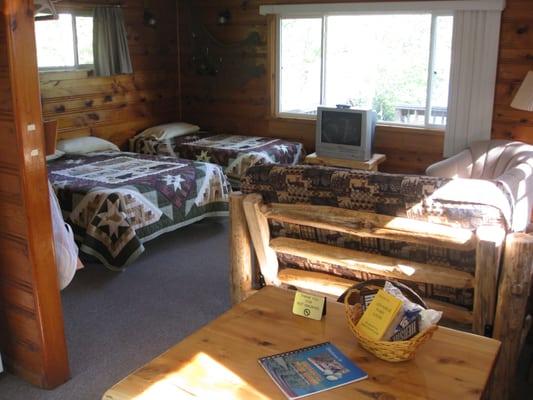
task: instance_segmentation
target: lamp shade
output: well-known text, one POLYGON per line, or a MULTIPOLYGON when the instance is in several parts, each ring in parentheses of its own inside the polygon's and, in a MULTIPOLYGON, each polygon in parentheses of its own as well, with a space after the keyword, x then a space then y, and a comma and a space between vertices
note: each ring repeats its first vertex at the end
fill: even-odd
POLYGON ((533 71, 529 71, 521 85, 512 102, 510 107, 517 109, 529 111, 533 111, 533 71))

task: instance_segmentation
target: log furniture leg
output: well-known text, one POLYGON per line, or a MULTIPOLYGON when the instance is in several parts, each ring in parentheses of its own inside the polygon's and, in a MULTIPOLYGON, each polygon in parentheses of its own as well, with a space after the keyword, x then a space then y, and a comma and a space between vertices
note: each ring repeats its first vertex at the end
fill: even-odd
POLYGON ((476 260, 475 283, 473 313, 472 330, 475 334, 491 337, 493 328, 497 297, 498 279, 499 278, 501 257, 503 242, 505 238, 505 231, 498 227, 493 227, 485 226, 477 229, 476 236, 478 239, 476 249, 476 260))
POLYGON ((243 201, 244 195, 240 192, 235 192, 230 195, 230 200, 229 204, 230 210, 230 285, 231 301, 233 305, 239 303, 248 297, 253 291, 252 253, 250 236, 249 234, 243 207, 243 201))
POLYGON ((264 277, 266 285, 279 286, 278 269, 278 261, 276 253, 270 246, 270 231, 267 218, 264 214, 261 208, 263 205, 262 196, 259 194, 249 194, 244 197, 243 204, 244 211, 249 229, 250 235, 261 272, 264 277))
POLYGON ((499 286, 493 337, 501 341, 502 345, 493 376, 490 398, 498 400, 512 398, 513 382, 515 376, 526 314, 526 310, 532 275, 533 253, 533 236, 522 233, 509 234, 506 241, 503 264, 499 286))

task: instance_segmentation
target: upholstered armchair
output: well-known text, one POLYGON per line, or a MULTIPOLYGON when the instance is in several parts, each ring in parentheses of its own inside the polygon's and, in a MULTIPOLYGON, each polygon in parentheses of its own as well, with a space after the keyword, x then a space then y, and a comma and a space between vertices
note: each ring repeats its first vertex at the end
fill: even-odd
MULTIPOLYGON (((473 142, 467 149, 447 159, 429 166, 426 170, 427 175, 461 180, 463 178, 469 179, 488 180, 499 183, 500 188, 505 190, 509 198, 512 207, 510 211, 511 230, 516 232, 526 230, 529 222, 533 205, 533 146, 521 142, 501 140, 473 142)), ((457 184, 465 189, 460 191, 462 195, 487 196, 486 192, 475 192, 475 184, 471 181, 466 181, 457 184)))

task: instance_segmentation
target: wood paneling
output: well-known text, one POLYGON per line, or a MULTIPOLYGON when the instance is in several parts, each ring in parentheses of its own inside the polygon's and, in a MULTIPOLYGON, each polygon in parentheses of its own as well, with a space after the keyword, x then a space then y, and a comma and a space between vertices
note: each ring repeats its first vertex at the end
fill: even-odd
MULTIPOLYGON (((250 135, 266 135, 302 141, 308 151, 314 151, 315 122, 307 120, 275 118, 271 116, 272 103, 271 82, 272 72, 269 64, 273 61, 269 49, 274 39, 266 17, 259 15, 260 1, 222 0, 180 1, 180 32, 182 116, 184 120, 196 123, 206 129, 250 135), (198 73, 198 57, 202 55, 202 48, 208 48, 218 69, 217 75, 202 75, 198 73), (230 24, 223 26, 217 25, 217 14, 227 8, 231 14, 230 24), (236 45, 235 43, 246 39, 253 32, 260 38, 260 43, 252 45, 236 45), (258 67, 263 67, 263 74, 255 76, 258 67), (206 39, 209 35, 215 39, 206 39)), ((375 151, 386 154, 387 160, 379 169, 391 172, 422 173, 428 165, 442 159, 443 135, 441 131, 420 129, 403 129, 387 126, 378 126, 375 140, 375 151)), ((267 3, 309 3, 314 1, 270 1, 267 3)))
MULTIPOLYGON (((267 18, 260 16, 258 9, 261 2, 257 0, 246 1, 238 0, 199 0, 194 2, 181 0, 180 39, 183 119, 196 123, 208 129, 245 134, 271 135, 303 141, 309 151, 314 149, 314 123, 307 121, 270 118, 272 96, 270 92, 268 41, 273 39, 268 29, 267 18), (194 58, 198 56, 204 26, 219 43, 207 40, 210 53, 221 59, 216 76, 197 74, 194 58), (236 46, 231 44, 245 39, 253 31, 262 39, 260 44, 253 46, 236 46), (217 14, 227 8, 231 13, 231 22, 225 26, 216 25, 217 14), (245 78, 253 66, 264 66, 266 73, 256 78, 245 78), (242 75, 241 79, 236 79, 236 75, 242 75), (249 65, 243 69, 242 63, 249 65)), ((498 74, 494 111, 493 138, 515 139, 533 143, 533 113, 511 109, 509 105, 514 94, 528 70, 533 70, 533 7, 530 0, 507 0, 507 7, 503 15, 498 74)), ((388 155, 382 171, 420 173, 430 164, 442 158, 443 132, 419 129, 401 129, 379 125, 376 136, 376 151, 388 155)), ((324 2, 329 0, 271 0, 266 3, 301 3, 324 2)))
POLYGON ((0 149, 2 156, 0 160, 0 271, 0 348, 8 368, 35 384, 47 388, 53 388, 68 379, 69 373, 62 313, 54 258, 50 210, 45 164, 38 76, 36 64, 32 0, 0 0, 0 149))
MULTIPOLYGON (((98 136, 114 142, 124 148, 128 139, 140 131, 155 124, 174 121, 178 113, 178 70, 177 19, 176 2, 171 0, 151 0, 147 5, 158 21, 155 28, 145 26, 143 17, 145 1, 141 0, 129 0, 122 3, 134 73, 130 75, 119 75, 111 77, 93 77, 93 71, 78 71, 46 72, 40 73, 40 81, 44 120, 58 119, 58 137, 63 138, 91 135, 98 136)), ((80 8, 91 8, 91 4, 118 3, 110 0, 71 0, 57 5, 60 10, 66 10, 80 8)))
POLYGON ((529 70, 533 70, 533 3, 529 0, 507 0, 506 8, 504 12, 501 31, 499 60, 492 133, 493 138, 518 140, 533 144, 533 112, 511 109, 510 104, 523 79, 529 70))

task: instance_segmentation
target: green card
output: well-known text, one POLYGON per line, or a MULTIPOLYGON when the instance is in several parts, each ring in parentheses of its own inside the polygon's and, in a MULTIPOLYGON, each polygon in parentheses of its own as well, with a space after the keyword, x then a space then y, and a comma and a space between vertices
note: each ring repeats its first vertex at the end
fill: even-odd
POLYGON ((326 298, 321 296, 312 295, 310 294, 297 291, 295 295, 293 307, 293 313, 297 315, 303 316, 312 319, 317 320, 321 320, 322 316, 326 314, 326 298))

